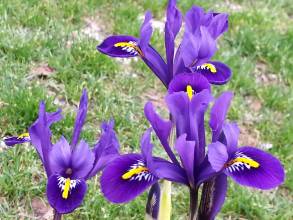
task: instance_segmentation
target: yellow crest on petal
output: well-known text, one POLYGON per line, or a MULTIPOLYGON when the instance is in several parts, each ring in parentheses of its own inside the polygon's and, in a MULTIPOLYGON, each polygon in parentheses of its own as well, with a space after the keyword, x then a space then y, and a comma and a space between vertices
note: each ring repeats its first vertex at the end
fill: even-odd
POLYGON ((143 57, 143 54, 141 50, 137 44, 137 43, 133 41, 128 41, 130 42, 119 42, 115 44, 114 43, 114 47, 121 47, 123 51, 124 50, 129 53, 131 53, 135 55, 138 53, 139 55, 143 57))
POLYGON ((133 176, 141 173, 142 172, 148 171, 148 168, 144 167, 139 167, 131 169, 122 175, 122 179, 126 180, 131 178, 133 176))
POLYGON ((218 72, 217 71, 216 67, 212 64, 210 63, 205 63, 197 67, 197 69, 203 69, 201 70, 208 69, 210 72, 214 73, 218 72))
POLYGON ((22 139, 28 137, 29 137, 29 133, 24 133, 20 135, 16 138, 18 139, 22 139))
POLYGON ((192 99, 194 92, 191 86, 189 85, 187 85, 186 90, 188 96, 190 100, 192 99))
POLYGON ((71 181, 70 178, 67 178, 65 181, 64 189, 62 194, 62 198, 67 199, 69 194, 70 186, 71 181))

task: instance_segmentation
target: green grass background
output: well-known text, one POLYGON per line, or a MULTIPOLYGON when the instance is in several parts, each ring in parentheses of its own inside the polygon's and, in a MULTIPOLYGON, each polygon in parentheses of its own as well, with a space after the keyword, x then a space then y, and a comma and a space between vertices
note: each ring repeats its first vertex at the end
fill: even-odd
MULTIPOLYGON (((86 19, 93 20, 104 34, 127 34, 137 36, 141 22, 138 18, 148 9, 152 11, 155 19, 163 21, 167 0, 122 0, 71 0, 1 0, 0 5, 0 137, 25 132, 29 125, 36 119, 39 100, 46 100, 47 109, 52 111, 60 107, 64 109, 65 120, 53 126, 54 140, 58 139, 62 134, 70 138, 74 121, 76 107, 83 87, 88 89, 90 101, 89 113, 82 137, 93 145, 100 132, 100 122, 114 117, 122 152, 139 151, 138 146, 140 136, 148 126, 143 114, 144 103, 149 99, 160 101, 165 92, 158 80, 141 61, 132 60, 129 64, 112 59, 98 53, 95 48, 99 42, 83 33, 87 24, 86 19), (31 69, 45 63, 56 70, 47 77, 34 77, 31 69)), ((229 189, 226 202, 217 219, 293 219, 293 174, 292 170, 293 148, 293 88, 293 26, 292 17, 293 5, 290 0, 271 0, 245 1, 237 0, 201 1, 181 0, 178 7, 185 12, 193 3, 216 11, 229 13, 230 29, 219 41, 219 50, 215 58, 228 64, 233 70, 233 77, 227 85, 214 89, 215 94, 225 90, 234 90, 235 96, 229 115, 229 119, 238 121, 246 131, 244 138, 251 135, 253 143, 271 143, 273 147, 269 151, 281 160, 286 170, 286 183, 274 191, 260 191, 242 187, 229 180, 229 189)), ((46 179, 36 153, 30 145, 21 145, 9 150, 0 150, 0 219, 36 219, 31 200, 44 197, 46 179)), ((101 195, 98 182, 99 176, 88 181, 89 190, 83 205, 72 214, 65 216, 65 219, 143 219, 146 193, 127 205, 114 205, 107 202, 101 195)), ((173 185, 173 208, 172 219, 185 219, 188 206, 188 192, 184 187, 173 185)), ((152 44, 163 53, 163 35, 157 29, 152 38, 152 44)), ((158 144, 154 152, 161 154, 161 149, 158 144)))

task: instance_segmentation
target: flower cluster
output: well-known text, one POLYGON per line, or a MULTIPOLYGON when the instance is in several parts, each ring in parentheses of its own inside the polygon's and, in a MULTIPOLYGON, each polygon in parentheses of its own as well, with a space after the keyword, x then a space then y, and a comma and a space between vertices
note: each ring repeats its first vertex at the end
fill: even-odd
POLYGON ((236 183, 246 186, 262 189, 269 189, 279 186, 284 180, 284 169, 277 158, 257 148, 249 146, 238 147, 239 128, 236 123, 227 121, 226 117, 233 95, 231 91, 224 92, 216 99, 212 94, 212 84, 219 85, 227 83, 232 75, 230 68, 226 64, 211 60, 217 49, 217 40, 228 28, 228 15, 222 13, 206 12, 200 7, 194 6, 185 14, 185 31, 181 42, 175 53, 175 39, 180 30, 182 22, 182 16, 176 5, 176 0, 170 0, 166 11, 165 36, 166 62, 149 42, 152 34, 151 15, 148 11, 140 30, 140 37, 126 36, 110 36, 96 48, 101 52, 112 57, 132 57, 139 56, 162 82, 168 91, 165 100, 168 107, 170 116, 169 120, 162 119, 155 111, 151 102, 145 105, 145 115, 161 144, 171 160, 166 160, 152 155, 152 145, 150 141, 150 130, 146 131, 141 140, 141 154, 126 154, 119 156, 108 165, 104 170, 101 177, 101 186, 104 196, 110 201, 116 203, 129 202, 160 179, 167 180, 185 185, 190 188, 190 219, 213 219, 220 210, 224 202, 227 189, 227 176, 231 177, 236 183), (206 132, 205 119, 207 110, 213 101, 209 119, 209 129, 212 135, 210 142, 206 143, 206 132), (176 140, 174 145, 170 144, 172 128, 176 129, 176 140), (198 190, 203 185, 201 203, 198 208, 198 190))
MULTIPOLYGON (((165 180, 181 184, 189 188, 190 194, 190 219, 214 219, 224 203, 228 186, 226 177, 230 177, 238 184, 259 189, 270 189, 278 186, 283 182, 285 177, 284 170, 279 160, 270 154, 251 146, 238 146, 239 129, 236 122, 231 122, 226 119, 227 113, 233 97, 233 93, 229 91, 224 92, 217 98, 212 95, 212 86, 225 84, 230 80, 232 73, 229 67, 223 63, 212 59, 217 50, 217 40, 228 28, 228 15, 223 13, 206 12, 198 6, 193 6, 183 17, 177 7, 175 0, 170 0, 166 11, 165 38, 166 61, 150 44, 150 39, 152 34, 151 13, 147 12, 143 23, 140 29, 140 37, 121 35, 108 37, 96 48, 101 52, 112 57, 140 57, 152 71, 161 81, 168 91, 165 98, 170 117, 166 120, 158 114, 150 101, 146 103, 144 109, 145 116, 151 127, 142 135, 140 143, 141 153, 119 154, 119 143, 114 130, 114 121, 102 124, 102 134, 92 150, 84 140, 79 140, 80 134, 86 118, 88 101, 87 92, 83 90, 74 126, 72 138, 69 143, 63 136, 56 143, 52 143, 50 126, 62 119, 61 111, 50 113, 46 112, 44 103, 40 102, 38 119, 29 127, 29 132, 16 137, 11 137, 4 139, 6 145, 11 146, 29 141, 35 148, 41 160, 48 179, 46 193, 49 203, 55 210, 55 219, 59 219, 62 214, 70 213, 81 205, 87 190, 87 180, 103 170, 100 180, 101 190, 106 199, 114 203, 123 203, 131 201, 151 187, 146 210, 150 214, 152 219, 169 219, 167 212, 162 204, 164 191, 160 189, 159 180, 165 180), (152 131, 168 155, 168 159, 154 156, 152 152, 154 146, 151 140, 152 131), (181 28, 183 18, 185 22, 185 29, 179 46, 175 51, 175 40, 181 28), (211 132, 211 140, 206 141, 206 132, 211 132), (200 188, 202 188, 201 198, 198 198, 200 188), (209 126, 205 126, 207 119, 209 126)), ((167 189, 171 185, 165 184, 167 189)))

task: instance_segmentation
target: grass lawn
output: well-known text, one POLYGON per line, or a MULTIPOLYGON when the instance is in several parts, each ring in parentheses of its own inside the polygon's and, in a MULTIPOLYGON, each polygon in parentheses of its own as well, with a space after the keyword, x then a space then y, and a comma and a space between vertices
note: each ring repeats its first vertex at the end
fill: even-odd
MULTIPOLYGON (((47 102, 47 109, 52 111, 61 106, 66 117, 63 121, 53 126, 54 139, 57 140, 62 134, 66 137, 71 137, 75 114, 82 88, 86 87, 89 93, 90 103, 88 118, 82 136, 89 143, 94 144, 100 130, 100 122, 114 117, 122 152, 138 151, 139 139, 145 129, 149 126, 143 114, 144 103, 149 100, 160 106, 165 92, 159 81, 140 60, 121 60, 111 59, 97 52, 95 48, 103 38, 111 34, 125 34, 137 36, 143 13, 149 9, 153 12, 156 28, 151 43, 162 52, 164 48, 162 29, 166 0, 146 0, 142 1, 128 0, 69 0, 1 0, 0 6, 0 137, 23 133, 36 118, 40 99, 47 102)), ((231 81, 225 86, 213 89, 215 94, 225 90, 234 90, 235 96, 229 115, 229 119, 238 121, 241 129, 240 143, 244 145, 253 145, 267 150, 278 157, 286 168, 286 183, 273 191, 259 191, 242 187, 230 181, 227 199, 218 219, 293 219, 293 116, 293 26, 292 17, 293 5, 290 0, 269 0, 247 1, 235 0, 203 1, 181 0, 179 4, 180 9, 185 12, 192 4, 197 4, 205 8, 230 14, 230 29, 219 42, 219 50, 215 58, 228 64, 232 69, 234 74, 231 81)), ((29 145, 21 145, 10 150, 0 147, 0 219, 40 219, 50 215, 50 210, 44 196, 46 180, 41 164, 33 147, 29 145)), ((107 202, 100 193, 99 184, 99 176, 89 181, 89 191, 82 206, 63 219, 143 219, 147 193, 127 205, 114 205, 107 202)), ((173 185, 173 208, 172 219, 185 219, 188 206, 188 191, 183 187, 173 185)), ((161 148, 158 144, 154 153, 163 153, 161 148)), ((162 114, 166 113, 161 107, 162 114)))

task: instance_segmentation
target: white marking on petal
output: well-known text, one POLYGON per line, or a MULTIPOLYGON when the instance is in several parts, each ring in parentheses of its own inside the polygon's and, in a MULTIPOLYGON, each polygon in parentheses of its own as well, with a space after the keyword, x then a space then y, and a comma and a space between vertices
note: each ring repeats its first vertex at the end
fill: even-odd
MULTIPOLYGON (((63 193, 65 186, 66 178, 62 177, 63 176, 58 176, 57 178, 58 182, 58 186, 61 190, 63 193)), ((75 180, 70 180, 70 191, 75 188, 77 187, 77 186, 81 181, 77 179, 75 180)))

